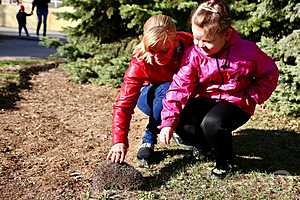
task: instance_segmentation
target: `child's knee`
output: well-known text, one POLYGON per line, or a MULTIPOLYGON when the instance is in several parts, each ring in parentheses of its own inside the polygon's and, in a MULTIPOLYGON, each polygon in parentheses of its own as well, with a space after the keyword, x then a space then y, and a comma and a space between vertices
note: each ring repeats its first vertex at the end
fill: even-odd
POLYGON ((200 125, 202 130, 207 134, 212 134, 216 133, 220 130, 222 129, 220 120, 218 118, 211 116, 205 116, 202 121, 201 125, 200 125))

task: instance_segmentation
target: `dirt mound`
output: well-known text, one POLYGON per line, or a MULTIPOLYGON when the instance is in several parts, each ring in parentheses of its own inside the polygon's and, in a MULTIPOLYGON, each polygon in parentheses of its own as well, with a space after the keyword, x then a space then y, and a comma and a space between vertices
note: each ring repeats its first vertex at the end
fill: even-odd
POLYGON ((103 191, 104 190, 114 189, 115 190, 137 190, 142 188, 144 178, 143 177, 141 173, 132 166, 126 163, 121 163, 123 164, 108 162, 105 161, 97 168, 95 173, 92 179, 92 187, 95 193, 99 193, 103 191))

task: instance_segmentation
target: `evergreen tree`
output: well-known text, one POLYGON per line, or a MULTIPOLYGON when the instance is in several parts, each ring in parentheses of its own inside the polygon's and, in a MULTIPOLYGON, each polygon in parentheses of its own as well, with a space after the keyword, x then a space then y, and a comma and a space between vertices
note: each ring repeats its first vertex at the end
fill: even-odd
MULTIPOLYGON (((71 63, 67 65, 69 70, 81 82, 96 82, 100 84, 111 83, 118 85, 126 68, 133 46, 139 41, 136 39, 142 32, 143 23, 152 15, 157 14, 165 14, 171 16, 174 20, 178 30, 190 31, 190 27, 189 23, 191 11, 204 1, 180 0, 70 0, 64 0, 64 5, 72 6, 75 11, 71 13, 66 13, 62 14, 63 18, 78 21, 78 25, 74 28, 68 28, 69 39, 69 43, 60 49, 61 53, 74 60, 82 58, 74 64, 71 63)), ((234 26, 241 34, 243 38, 258 42, 258 44, 276 60, 280 69, 280 84, 274 94, 271 98, 272 106, 286 113, 300 116, 300 59, 300 4, 299 0, 227 0, 230 4, 234 26)))
POLYGON ((123 23, 119 13, 120 2, 117 0, 64 0, 63 3, 64 6, 70 6, 74 8, 74 12, 66 12, 59 15, 61 17, 67 20, 75 21, 79 24, 76 27, 67 29, 68 36, 81 38, 82 37, 94 37, 103 43, 106 43, 118 40, 128 31, 125 24, 123 23))
POLYGON ((242 34, 248 38, 256 41, 260 41, 261 36, 271 37, 277 41, 281 39, 282 37, 291 34, 295 30, 300 30, 300 4, 298 0, 237 0, 232 3, 233 18, 235 19, 235 24, 238 29, 242 34))

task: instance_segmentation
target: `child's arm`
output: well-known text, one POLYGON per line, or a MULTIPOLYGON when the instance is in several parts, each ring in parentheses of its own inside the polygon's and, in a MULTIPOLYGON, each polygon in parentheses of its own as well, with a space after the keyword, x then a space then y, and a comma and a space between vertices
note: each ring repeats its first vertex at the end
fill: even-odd
POLYGON ((279 74, 278 69, 274 61, 257 47, 256 58, 256 68, 253 82, 250 86, 247 91, 249 96, 258 104, 261 104, 269 98, 275 89, 277 85, 279 74))
POLYGON ((125 143, 128 147, 128 132, 130 127, 130 123, 138 98, 140 94, 140 90, 143 84, 144 76, 143 70, 144 68, 143 62, 137 61, 136 59, 132 59, 130 63, 128 68, 125 73, 119 94, 117 97, 116 101, 113 105, 112 129, 113 136, 112 141, 113 139, 113 144, 120 143, 125 143))
POLYGON ((160 126, 161 130, 159 135, 159 139, 162 144, 168 144, 178 123, 180 113, 185 106, 191 96, 193 96, 196 88, 199 83, 198 82, 199 77, 198 77, 200 65, 200 57, 195 50, 192 48, 186 52, 182 59, 182 66, 176 75, 174 75, 173 80, 169 88, 165 98, 163 100, 163 109, 161 113, 161 117, 162 121, 160 126))
POLYGON ((179 116, 181 111, 188 101, 190 97, 194 95, 195 89, 198 83, 198 71, 200 63, 199 62, 199 56, 195 53, 195 49, 192 49, 192 51, 188 50, 185 54, 182 60, 182 66, 178 72, 178 73, 174 75, 173 80, 169 88, 165 98, 163 100, 163 109, 161 113, 161 117, 162 121, 160 128, 169 127, 173 129, 176 127, 179 120, 179 116))

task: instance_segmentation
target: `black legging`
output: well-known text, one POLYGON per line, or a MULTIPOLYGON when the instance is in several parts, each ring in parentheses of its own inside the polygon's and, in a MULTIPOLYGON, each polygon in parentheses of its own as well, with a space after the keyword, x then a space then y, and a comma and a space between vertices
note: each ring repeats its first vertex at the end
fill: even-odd
POLYGON ((22 30, 22 28, 24 28, 26 35, 29 36, 29 35, 26 25, 19 25, 19 36, 21 36, 22 30))
POLYGON ((236 129, 245 123, 249 120, 250 116, 237 106, 235 104, 224 101, 219 102, 215 102, 211 100, 207 99, 192 99, 186 106, 183 110, 180 116, 180 120, 176 130, 176 133, 186 142, 192 145, 197 146, 205 150, 213 149, 215 153, 216 159, 216 167, 221 167, 227 162, 233 162, 232 137, 232 131, 236 129))

